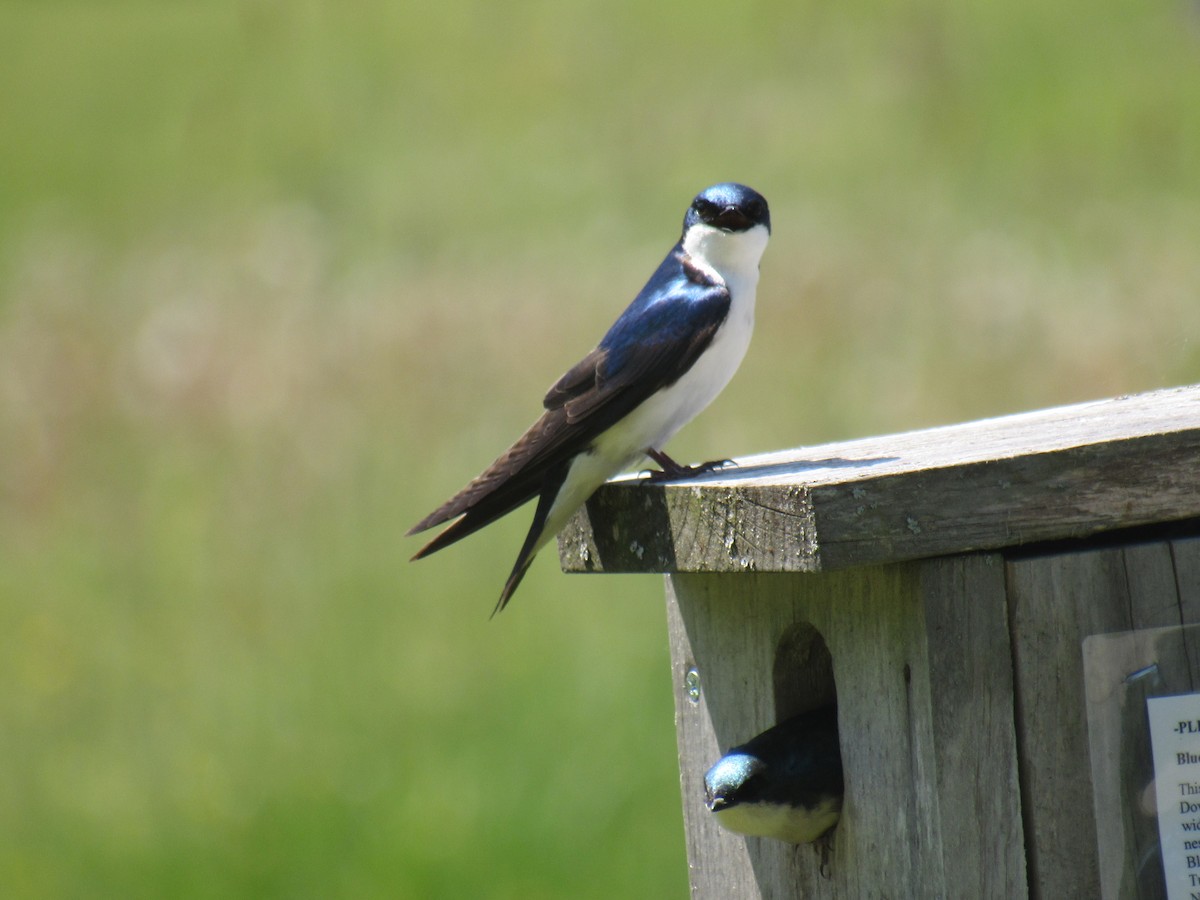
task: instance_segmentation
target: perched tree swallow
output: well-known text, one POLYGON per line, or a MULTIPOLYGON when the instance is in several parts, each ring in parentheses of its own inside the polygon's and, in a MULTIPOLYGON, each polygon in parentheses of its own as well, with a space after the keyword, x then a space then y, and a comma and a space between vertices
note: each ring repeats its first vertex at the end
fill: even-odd
POLYGON ((731 749, 705 775, 706 804, 722 827, 740 834, 769 837, 795 844, 817 841, 834 827, 840 818, 844 789, 835 706, 798 715, 760 734, 742 746, 731 749))
POLYGON ((421 558, 463 538, 538 496, 533 522, 492 615, 505 607, 535 556, 603 482, 647 455, 663 468, 657 479, 685 477, 721 465, 681 466, 663 452, 664 443, 711 402, 728 383, 745 355, 752 333, 759 264, 771 231, 768 202, 754 190, 737 183, 715 184, 695 197, 685 215, 682 235, 651 278, 595 348, 551 387, 544 399, 545 412, 514 445, 457 494, 414 526, 409 535, 457 519, 412 558, 421 558))

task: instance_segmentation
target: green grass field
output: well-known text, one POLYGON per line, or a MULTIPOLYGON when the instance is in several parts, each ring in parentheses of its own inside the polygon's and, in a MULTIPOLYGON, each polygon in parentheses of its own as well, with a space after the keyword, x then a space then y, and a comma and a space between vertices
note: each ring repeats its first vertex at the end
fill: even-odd
POLYGON ((546 552, 504 615, 487 619, 524 532, 528 511, 418 565, 405 529, 481 469, 536 416, 542 391, 595 342, 672 243, 690 196, 714 180, 741 179, 770 198, 775 229, 763 266, 756 340, 735 383, 670 449, 679 459, 712 459, 1200 381, 1200 12, 1187 2, 1008 2, 669 4, 407 3, 132 2, 7 4, 0 11, 0 743, 0 895, 7 897, 685 897, 687 892, 661 582, 648 576, 564 577, 546 552))

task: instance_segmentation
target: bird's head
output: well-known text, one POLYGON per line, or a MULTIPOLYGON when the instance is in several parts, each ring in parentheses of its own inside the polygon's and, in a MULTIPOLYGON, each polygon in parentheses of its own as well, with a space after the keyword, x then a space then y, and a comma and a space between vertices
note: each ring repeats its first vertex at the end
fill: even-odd
POLYGON ((692 260, 703 268, 742 278, 752 283, 757 280, 758 265, 770 234, 770 216, 767 200, 751 188, 735 183, 722 183, 707 188, 694 198, 685 216, 681 248, 692 260))
POLYGON ((714 185, 704 190, 694 198, 685 216, 684 227, 685 234, 695 225, 701 224, 713 227, 727 233, 740 233, 749 231, 757 226, 762 226, 770 233, 770 216, 768 203, 764 197, 749 187, 736 183, 729 182, 714 185))
POLYGON ((728 752, 705 774, 705 802, 722 827, 741 834, 770 837, 796 844, 817 840, 837 823, 841 811, 844 786, 835 711, 832 707, 793 717, 728 752))
POLYGON ((724 757, 706 773, 705 780, 706 805, 710 811, 719 812, 745 802, 755 802, 764 783, 767 766, 763 761, 755 756, 741 753, 730 753, 724 757))

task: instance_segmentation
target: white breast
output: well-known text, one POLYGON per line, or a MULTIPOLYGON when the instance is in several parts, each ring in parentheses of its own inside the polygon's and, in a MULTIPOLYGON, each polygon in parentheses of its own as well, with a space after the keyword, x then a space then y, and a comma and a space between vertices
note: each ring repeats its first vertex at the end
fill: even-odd
POLYGON ((842 800, 830 798, 822 801, 811 809, 763 804, 739 804, 716 813, 717 822, 723 827, 739 834, 770 837, 796 844, 815 841, 839 821, 842 807, 842 800))
POLYGON ((695 264, 728 287, 731 297, 731 308, 726 319, 703 354, 679 380, 652 396, 596 442, 595 453, 616 466, 614 472, 629 466, 641 457, 647 448, 660 449, 681 428, 712 402, 730 381, 745 355, 753 332, 756 289, 759 276, 759 262, 769 236, 765 227, 757 226, 748 232, 733 234, 705 226, 694 226, 688 233, 683 249, 695 264))

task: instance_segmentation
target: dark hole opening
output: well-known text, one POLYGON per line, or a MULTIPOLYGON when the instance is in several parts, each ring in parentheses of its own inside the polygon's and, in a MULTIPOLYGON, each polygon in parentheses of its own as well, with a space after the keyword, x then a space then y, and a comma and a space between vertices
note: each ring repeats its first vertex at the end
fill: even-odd
POLYGON ((836 704, 836 689, 830 652, 820 633, 810 623, 800 622, 787 629, 781 638, 776 650, 773 677, 776 722, 781 722, 801 713, 836 704))

